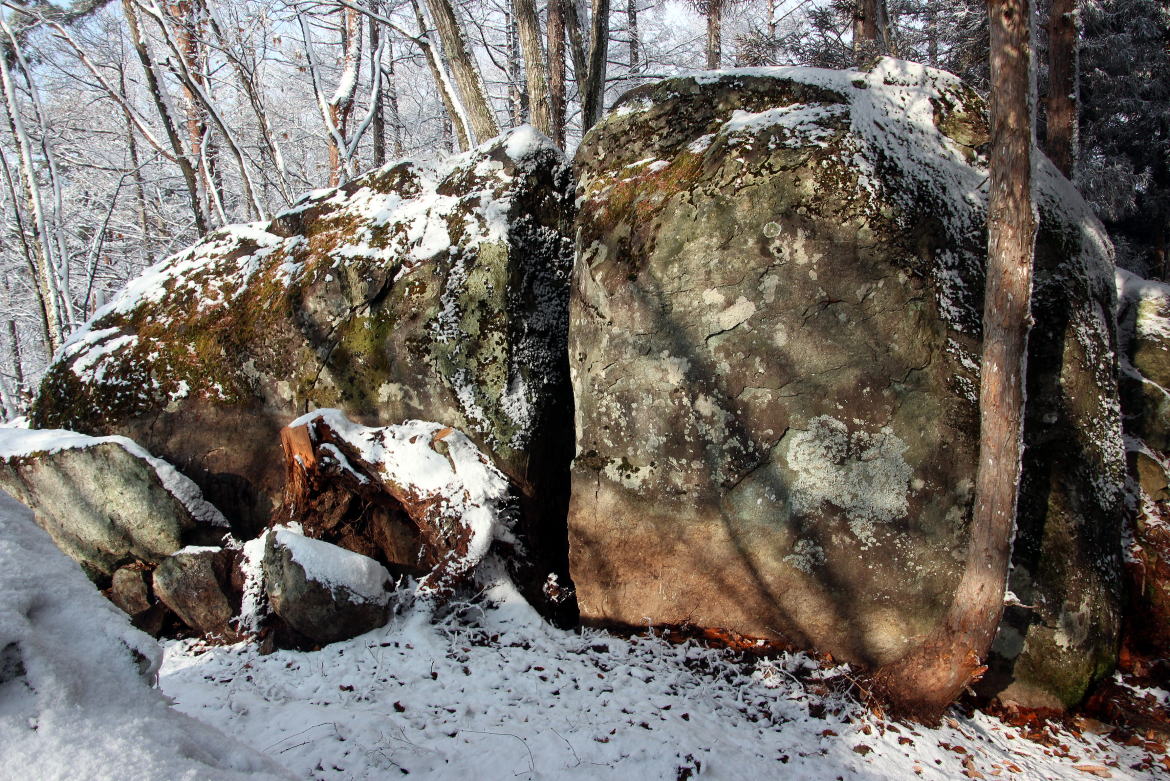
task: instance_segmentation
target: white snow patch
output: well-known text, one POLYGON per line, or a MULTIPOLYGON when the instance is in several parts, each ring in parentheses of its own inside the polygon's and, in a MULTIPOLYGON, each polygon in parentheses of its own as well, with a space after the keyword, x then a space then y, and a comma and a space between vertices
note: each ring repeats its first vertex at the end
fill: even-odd
MULTIPOLYGON (((177 712, 168 699, 147 682, 156 675, 162 655, 156 642, 130 625, 128 617, 99 594, 77 565, 58 551, 46 533, 35 525, 30 511, 0 491, 0 776, 42 781, 75 779, 160 781, 166 779, 262 779, 290 777, 270 759, 198 719, 177 712)), ((235 734, 232 722, 221 718, 215 720, 235 734)))

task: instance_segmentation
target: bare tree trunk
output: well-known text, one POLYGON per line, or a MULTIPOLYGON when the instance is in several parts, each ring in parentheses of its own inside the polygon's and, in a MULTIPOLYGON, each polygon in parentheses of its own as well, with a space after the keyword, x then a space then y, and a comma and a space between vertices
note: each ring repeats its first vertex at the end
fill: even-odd
POLYGON ((548 51, 551 137, 558 147, 563 149, 565 144, 566 100, 565 66, 565 33, 564 0, 549 0, 547 14, 547 29, 548 51))
MULTIPOLYGON (((419 30, 418 40, 424 44, 422 48, 433 77, 438 87, 449 122, 454 131, 454 142, 451 146, 459 145, 454 151, 470 149, 473 132, 466 112, 443 68, 443 65, 434 46, 429 42, 426 21, 418 0, 411 0, 419 30)), ((444 129, 445 133, 448 128, 445 120, 444 129)))
POLYGON ((1052 0, 1049 22, 1049 82, 1046 112, 1046 152, 1058 169, 1070 179, 1074 178, 1078 151, 1078 18, 1076 0, 1052 0))
MULTIPOLYGON (((214 187, 209 163, 213 156, 205 154, 204 143, 207 128, 206 113, 197 97, 193 86, 185 84, 181 87, 188 147, 191 158, 196 162, 197 180, 201 186, 203 207, 208 210, 211 203, 222 203, 212 194, 214 187)), ((191 79, 203 86, 199 31, 201 11, 199 0, 180 0, 167 5, 166 10, 174 27, 176 48, 191 79)), ((221 207, 219 211, 221 220, 226 219, 221 207)))
POLYGON ((292 202, 294 194, 288 179, 288 171, 281 147, 274 131, 258 83, 255 63, 245 63, 244 59, 235 50, 214 14, 208 13, 211 28, 219 42, 219 47, 235 71, 238 81, 248 100, 256 119, 265 150, 276 170, 268 175, 274 175, 276 186, 285 202, 292 202))
POLYGON ((512 0, 524 62, 529 103, 529 121, 538 130, 547 135, 552 133, 552 123, 549 102, 549 91, 546 62, 538 20, 533 0, 512 0))
POLYGON ((988 256, 983 323, 980 404, 980 448, 970 542, 964 572, 943 623, 914 652, 879 671, 874 682, 900 712, 935 722, 951 702, 986 669, 981 662, 988 652, 1001 618, 1013 536, 1021 469, 1024 386, 1036 220, 1031 192, 1032 115, 1030 13, 1029 0, 988 0, 991 23, 991 113, 990 190, 988 214, 988 256))
POLYGON ((386 87, 386 102, 390 112, 390 122, 392 134, 392 151, 395 158, 402 158, 405 153, 403 143, 403 126, 399 107, 397 87, 395 77, 395 57, 392 37, 387 42, 387 49, 383 74, 386 87))
POLYGON ((522 68, 519 37, 514 13, 510 4, 504 10, 507 46, 507 68, 510 116, 510 125, 515 126, 522 124, 525 120, 528 99, 525 86, 522 82, 521 72, 522 68))
POLYGON ((426 0, 445 56, 451 67, 453 76, 468 115, 471 130, 477 142, 482 142, 499 134, 499 127, 487 99, 480 74, 468 51, 462 31, 449 0, 426 0))
POLYGON ((706 17, 707 25, 706 48, 706 66, 710 69, 718 69, 721 65, 721 58, 722 22, 725 0, 706 0, 706 17))
POLYGON ((640 62, 640 44, 638 28, 637 0, 627 0, 627 24, 629 39, 629 65, 631 73, 636 73, 640 62))
POLYGON ((342 18, 340 26, 342 52, 340 60, 341 73, 337 89, 328 104, 330 119, 337 132, 329 135, 330 186, 338 186, 348 175, 347 167, 348 159, 346 152, 349 121, 352 115, 361 58, 362 37, 361 14, 353 8, 345 7, 341 10, 342 18))
POLYGON ((853 44, 856 63, 860 66, 865 66, 878 56, 890 54, 892 50, 892 42, 889 26, 887 7, 885 0, 856 0, 853 30, 853 44))
POLYGON ((2 146, 0 146, 0 168, 12 207, 17 239, 20 245, 30 278, 34 281, 33 288, 36 301, 43 344, 50 349, 54 339, 49 304, 44 287, 41 283, 36 252, 28 243, 29 233, 25 228, 19 205, 19 198, 9 162, 2 146))
POLYGON ((67 325, 61 302, 63 294, 52 239, 49 235, 31 142, 24 126, 17 100, 16 89, 5 56, 0 56, 0 88, 3 92, 9 130, 19 153, 19 166, 29 212, 31 219, 27 229, 31 231, 35 269, 34 279, 43 308, 44 328, 50 352, 55 352, 64 340, 67 325))
POLYGON ((568 37, 570 55, 573 66, 574 78, 578 85, 578 91, 581 96, 585 96, 587 87, 589 67, 587 56, 587 45, 585 39, 578 0, 560 0, 562 10, 564 14, 565 29, 568 37))
POLYGON ((609 34, 610 0, 593 0, 588 68, 588 73, 583 94, 583 133, 599 121, 604 110, 604 97, 609 34))
POLYGON ((196 170, 184 148, 160 81, 134 6, 134 0, 122 0, 122 6, 136 54, 142 67, 150 95, 162 123, 172 150, 174 160, 179 167, 187 189, 196 229, 199 234, 205 234, 210 226, 199 192, 196 170))
MULTIPOLYGON (((386 147, 385 92, 379 88, 375 93, 375 105, 371 106, 372 116, 372 159, 374 167, 383 167, 387 162, 386 147)), ((380 23, 372 17, 368 19, 370 47, 370 81, 385 81, 380 56, 382 52, 380 45, 380 23)), ((376 12, 380 10, 375 0, 372 9, 376 12)))

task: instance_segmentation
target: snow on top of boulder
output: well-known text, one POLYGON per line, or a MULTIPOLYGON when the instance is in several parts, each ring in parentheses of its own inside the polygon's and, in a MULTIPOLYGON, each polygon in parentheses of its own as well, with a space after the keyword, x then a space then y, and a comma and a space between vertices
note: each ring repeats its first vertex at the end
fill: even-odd
POLYGON ((330 226, 336 227, 337 238, 324 254, 335 262, 358 258, 397 267, 396 279, 422 264, 452 250, 453 235, 463 249, 473 249, 485 242, 505 241, 509 231, 513 183, 519 171, 527 171, 540 151, 562 156, 552 141, 529 126, 520 126, 468 152, 439 161, 402 160, 370 172, 342 187, 311 191, 269 223, 230 225, 214 231, 196 244, 161 261, 139 275, 66 341, 54 360, 72 360, 72 369, 82 377, 96 372, 100 381, 102 359, 134 345, 135 337, 119 328, 104 327, 114 315, 128 316, 146 304, 166 303, 185 315, 231 303, 259 279, 287 287, 297 282, 304 272, 311 241, 295 228, 290 236, 283 235, 282 223, 296 225, 296 218, 323 207, 330 226), (474 175, 471 192, 460 197, 438 192, 447 179, 467 173, 474 175), (404 181, 386 188, 384 180, 402 171, 404 181), (495 156, 510 158, 516 170, 508 170, 495 156))
POLYGON ((151 638, 131 627, 127 616, 102 597, 75 564, 58 551, 46 533, 35 525, 30 511, 0 491, 0 768, 42 779, 278 778, 286 776, 270 760, 217 730, 175 710, 161 693, 149 686, 161 662, 161 651, 151 638))
POLYGON ((336 592, 340 590, 348 591, 362 601, 384 606, 388 603, 390 596, 391 575, 383 566, 373 559, 326 542, 309 538, 288 528, 275 529, 275 542, 289 550, 292 560, 303 568, 308 578, 336 592))
MULTIPOLYGON (((860 191, 872 194, 874 203, 894 203, 911 219, 921 219, 924 207, 943 225, 948 241, 933 265, 940 308, 953 329, 975 335, 982 317, 955 291, 984 260, 988 176, 986 160, 979 148, 986 139, 983 101, 955 75, 928 66, 886 57, 869 70, 836 70, 796 66, 724 69, 665 79, 662 85, 691 82, 703 86, 725 85, 733 87, 754 79, 772 79, 818 88, 828 93, 789 105, 754 112, 735 109, 716 127, 696 127, 690 152, 724 154, 712 141, 724 136, 732 147, 743 145, 743 136, 781 127, 785 139, 772 138, 772 147, 833 147, 836 154, 847 160, 860 191), (955 251, 955 247, 968 247, 972 252, 955 251), (850 132, 837 134, 842 126, 850 132)), ((1061 229, 1079 231, 1079 256, 1067 259, 1071 272, 1087 276, 1096 293, 1111 285, 1112 253, 1106 233, 1089 206, 1039 150, 1034 154, 1036 201, 1063 217, 1061 229)), ((628 117, 654 108, 645 86, 620 99, 610 118, 628 117)))
POLYGON ((152 455, 134 441, 122 436, 94 437, 67 430, 46 429, 0 428, 0 459, 28 458, 74 449, 86 449, 105 444, 110 444, 120 447, 133 456, 147 463, 154 471, 164 489, 175 497, 197 522, 228 529, 229 523, 220 511, 203 497, 202 493, 196 484, 165 461, 152 455))
POLYGON ((1145 279, 1124 269, 1116 268, 1115 275, 1118 303, 1118 320, 1123 338, 1135 335, 1154 340, 1170 340, 1170 285, 1158 281, 1145 279), (1132 310, 1132 321, 1124 317, 1124 310, 1132 310))

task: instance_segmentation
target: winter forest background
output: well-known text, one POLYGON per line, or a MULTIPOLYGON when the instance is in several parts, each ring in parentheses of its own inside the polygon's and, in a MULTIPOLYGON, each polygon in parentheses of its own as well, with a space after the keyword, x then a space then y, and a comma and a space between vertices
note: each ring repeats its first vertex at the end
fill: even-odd
MULTIPOLYGON (((400 157, 436 158, 466 147, 468 134, 481 135, 450 81, 462 76, 434 15, 450 7, 482 82, 491 120, 501 130, 530 120, 522 32, 535 33, 541 82, 564 102, 563 145, 574 148, 590 115, 639 83, 690 69, 788 64, 846 67, 855 62, 852 0, 631 0, 577 5, 496 0, 375 0, 81 0, 20 4, 3 0, 3 125, 0 131, 0 314, 0 410, 6 418, 22 413, 54 347, 139 271, 222 225, 267 218, 303 194, 400 157), (588 107, 591 58, 605 56, 602 107, 588 107), (609 45, 596 55, 589 39, 600 31, 609 45)), ((1170 210, 1170 7, 1166 0, 1086 0, 1080 3, 1079 69, 1079 149, 1074 179, 1112 233, 1120 265, 1165 280, 1170 210)), ((894 0, 888 4, 888 49, 898 56, 950 70, 981 91, 986 88, 987 14, 978 0, 894 0)), ((1036 7, 1037 86, 1045 97, 1048 3, 1036 7)), ((1044 140, 1042 109, 1037 134, 1044 140)))

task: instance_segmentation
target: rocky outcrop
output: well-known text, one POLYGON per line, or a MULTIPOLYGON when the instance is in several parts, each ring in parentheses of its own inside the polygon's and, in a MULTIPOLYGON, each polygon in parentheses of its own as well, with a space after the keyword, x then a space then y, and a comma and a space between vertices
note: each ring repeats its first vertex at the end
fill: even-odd
POLYGON ((553 143, 529 128, 520 128, 439 166, 404 161, 373 172, 337 189, 313 192, 271 222, 224 228, 146 272, 71 339, 48 371, 32 414, 34 425, 65 427, 92 434, 123 433, 180 468, 232 519, 238 537, 250 540, 271 520, 284 483, 278 433, 289 421, 315 408, 336 407, 363 424, 385 425, 419 417, 464 430, 521 491, 521 522, 537 559, 563 575, 567 567, 563 520, 572 447, 571 402, 565 354, 568 284, 572 261, 573 182, 570 169, 553 143))
MULTIPOLYGON (((694 623, 795 642, 874 665, 894 660, 933 628, 947 606, 964 560, 977 454, 977 400, 985 236, 984 108, 975 93, 943 72, 886 59, 867 72, 788 68, 725 72, 671 79, 633 90, 584 139, 575 158, 581 193, 569 350, 576 402, 577 445, 569 521, 572 570, 583 618, 602 623, 694 623)), ((1027 705, 1059 706, 1075 702, 1114 662, 1118 620, 1118 542, 1124 482, 1114 351, 1111 249, 1098 222, 1069 184, 1044 160, 1035 186, 1040 216, 1027 386, 1026 459, 1011 588, 1022 607, 1008 607, 988 680, 990 691, 1027 705)))
POLYGON ((278 529, 268 534, 262 567, 270 608, 283 622, 312 643, 323 645, 353 637, 384 625, 388 619, 392 581, 388 571, 372 559, 319 540, 310 539, 287 529, 278 529))
POLYGON ((242 639, 231 621, 238 614, 238 599, 232 600, 231 573, 232 561, 229 552, 221 548, 205 546, 185 548, 164 559, 153 572, 152 581, 154 594, 189 627, 207 637, 230 643, 242 639))
POLYGON ((35 511, 36 520, 50 535, 61 550, 79 563, 91 578, 102 582, 121 566, 136 562, 152 566, 186 545, 218 542, 228 530, 228 523, 216 508, 204 501, 197 487, 187 478, 124 437, 90 437, 66 431, 0 428, 0 486, 35 511))

